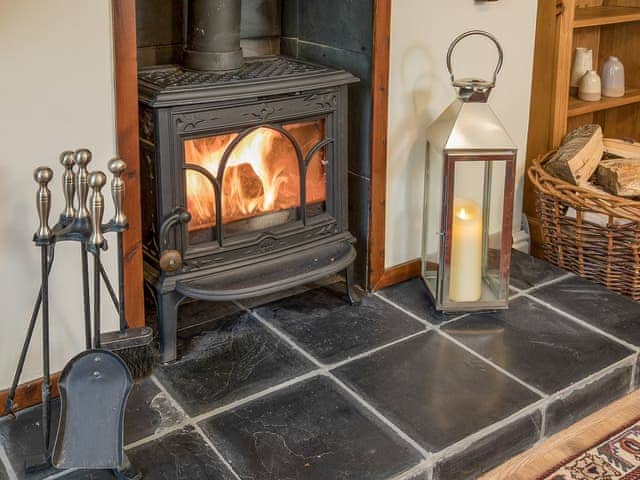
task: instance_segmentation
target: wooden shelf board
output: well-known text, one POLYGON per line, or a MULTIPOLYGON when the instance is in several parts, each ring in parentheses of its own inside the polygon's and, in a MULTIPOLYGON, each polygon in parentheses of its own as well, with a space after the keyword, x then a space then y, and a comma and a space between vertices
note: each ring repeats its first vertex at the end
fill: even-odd
POLYGON ((595 7, 577 8, 574 21, 574 28, 580 28, 629 22, 640 21, 640 8, 636 7, 605 6, 601 7, 595 7))
POLYGON ((640 88, 627 88, 625 95, 622 97, 611 98, 613 97, 604 97, 599 101, 593 102, 581 100, 573 96, 570 95, 568 109, 568 117, 572 117, 613 108, 615 108, 631 104, 640 102, 640 88))

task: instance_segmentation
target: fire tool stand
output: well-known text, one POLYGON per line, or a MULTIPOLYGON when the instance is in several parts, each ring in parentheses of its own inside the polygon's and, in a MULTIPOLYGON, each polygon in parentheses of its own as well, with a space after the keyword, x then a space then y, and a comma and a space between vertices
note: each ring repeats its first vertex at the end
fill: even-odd
MULTIPOLYGON (((84 317, 86 344, 87 349, 92 348, 92 332, 89 290, 88 245, 92 230, 87 200, 89 190, 87 166, 91 160, 91 151, 82 149, 75 152, 65 151, 60 156, 60 162, 65 169, 62 179, 65 207, 55 226, 49 227, 49 216, 51 208, 51 192, 48 186, 53 177, 53 171, 47 167, 38 167, 33 176, 38 185, 36 200, 39 220, 39 226, 33 238, 34 244, 41 248, 41 286, 32 313, 14 376, 5 405, 5 413, 14 416, 15 396, 39 314, 42 313, 42 351, 43 355, 42 396, 42 433, 43 453, 27 459, 25 463, 26 474, 52 468, 51 415, 51 384, 50 361, 49 312, 49 296, 48 292, 49 276, 53 266, 55 253, 55 246, 60 242, 68 241, 80 243, 82 271, 84 317), (77 209, 73 207, 75 197, 77 201, 77 209)), ((116 309, 120 312, 120 306, 112 285, 96 254, 95 275, 103 280, 110 294, 116 309)), ((125 455, 124 467, 110 471, 117 480, 141 480, 142 476, 138 474, 130 477, 122 469, 131 467, 125 455)), ((116 221, 113 220, 101 227, 104 232, 122 232, 116 221)), ((100 336, 100 331, 93 331, 96 338, 100 336)))

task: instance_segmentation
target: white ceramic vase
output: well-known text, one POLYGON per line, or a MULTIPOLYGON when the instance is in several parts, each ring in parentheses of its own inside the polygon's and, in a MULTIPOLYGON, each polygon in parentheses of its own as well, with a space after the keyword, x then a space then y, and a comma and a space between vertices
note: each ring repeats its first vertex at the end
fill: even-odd
POLYGON ((605 62, 601 70, 602 94, 607 97, 622 97, 625 93, 625 81, 624 66, 616 56, 610 56, 605 62))
POLYGON ((573 65, 572 67, 570 85, 575 91, 576 94, 582 78, 588 71, 593 70, 593 53, 592 49, 581 47, 576 49, 573 65))
POLYGON ((602 89, 601 80, 598 74, 594 70, 590 70, 581 78, 578 95, 581 100, 588 101, 600 101, 602 89))

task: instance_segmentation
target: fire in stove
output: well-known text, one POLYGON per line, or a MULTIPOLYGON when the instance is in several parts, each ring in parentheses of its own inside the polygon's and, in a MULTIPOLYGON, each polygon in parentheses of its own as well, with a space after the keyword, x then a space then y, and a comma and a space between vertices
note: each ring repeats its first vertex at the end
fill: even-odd
MULTIPOLYGON (((279 131, 266 127, 261 127, 250 133, 234 146, 225 165, 221 190, 222 202, 222 223, 226 224, 249 218, 294 209, 300 206, 300 170, 294 143, 279 131)), ((193 218, 188 229, 192 231, 216 226, 215 193, 211 184, 201 173, 191 170, 187 172, 187 207, 193 218)), ((238 134, 231 133, 186 140, 184 144, 185 163, 201 166, 217 178, 224 153, 231 147, 238 134)), ((306 205, 322 204, 326 199, 326 162, 324 149, 320 149, 312 158, 307 168, 306 189, 306 205)), ((283 128, 293 136, 304 156, 325 137, 324 120, 287 124, 283 128)))

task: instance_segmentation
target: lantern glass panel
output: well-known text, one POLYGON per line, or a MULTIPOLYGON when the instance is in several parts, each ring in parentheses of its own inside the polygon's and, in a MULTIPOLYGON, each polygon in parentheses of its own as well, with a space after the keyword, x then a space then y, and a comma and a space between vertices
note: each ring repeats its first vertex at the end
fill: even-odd
POLYGON ((437 289, 437 284, 440 259, 441 241, 443 198, 444 157, 442 152, 429 143, 428 148, 428 159, 425 180, 425 195, 423 241, 422 251, 423 257, 423 278, 434 296, 437 289))
POLYGON ((507 283, 501 263, 503 256, 503 223, 506 170, 507 162, 503 160, 485 160, 481 157, 466 157, 462 159, 450 158, 448 164, 451 169, 448 176, 454 181, 450 186, 445 217, 446 225, 444 267, 441 271, 440 300, 444 309, 457 309, 464 310, 464 303, 477 308, 478 304, 495 305, 503 303, 507 293, 507 283))

